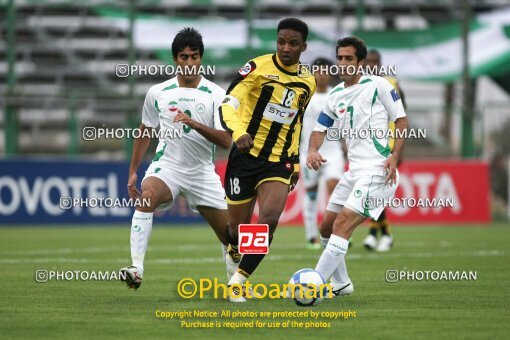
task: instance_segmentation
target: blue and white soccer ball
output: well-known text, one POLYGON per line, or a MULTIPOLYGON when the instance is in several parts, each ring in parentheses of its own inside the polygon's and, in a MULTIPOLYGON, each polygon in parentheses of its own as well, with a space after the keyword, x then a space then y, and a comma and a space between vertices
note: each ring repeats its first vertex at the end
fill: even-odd
POLYGON ((328 291, 325 279, 320 273, 312 269, 306 268, 307 269, 302 269, 293 274, 289 282, 290 287, 287 296, 292 297, 292 290, 294 293, 293 297, 298 306, 310 306, 317 305, 322 302, 327 295, 328 291))

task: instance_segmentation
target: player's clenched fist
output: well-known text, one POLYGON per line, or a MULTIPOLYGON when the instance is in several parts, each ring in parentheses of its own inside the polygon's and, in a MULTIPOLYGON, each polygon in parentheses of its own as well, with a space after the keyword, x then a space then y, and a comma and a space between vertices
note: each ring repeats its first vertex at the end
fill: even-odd
POLYGON ((310 151, 307 156, 307 162, 306 164, 309 169, 319 170, 323 163, 326 163, 327 161, 325 158, 316 151, 310 151))
POLYGON ((250 151, 250 150, 254 145, 253 139, 252 138, 249 134, 245 134, 238 138, 236 142, 236 145, 238 149, 241 153, 246 153, 250 151))

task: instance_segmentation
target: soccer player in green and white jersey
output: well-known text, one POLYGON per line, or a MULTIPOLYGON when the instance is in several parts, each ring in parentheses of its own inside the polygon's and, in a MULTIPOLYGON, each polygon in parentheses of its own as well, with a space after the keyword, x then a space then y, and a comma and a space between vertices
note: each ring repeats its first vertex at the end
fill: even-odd
MULTIPOLYGON (((307 166, 317 171, 326 160, 318 151, 324 140, 327 129, 333 126, 335 120, 339 121, 341 132, 346 138, 348 152, 349 170, 345 172, 330 198, 320 230, 322 244, 325 248, 315 268, 327 281, 330 276, 334 295, 346 295, 353 293, 353 286, 346 269, 345 259, 350 237, 358 225, 368 218, 377 219, 385 207, 381 202, 393 198, 399 179, 397 164, 405 142, 405 138, 395 138, 394 149, 390 151, 388 130, 390 121, 394 121, 396 130, 405 131, 408 125, 402 102, 397 92, 389 82, 383 78, 375 75, 366 76, 361 72, 367 53, 365 43, 354 36, 338 40, 337 49, 337 63, 341 69, 340 78, 343 82, 336 86, 330 93, 326 104, 311 135, 307 159, 307 166)), ((403 133, 394 135, 403 137, 403 133)))
POLYGON ((228 220, 227 205, 225 199, 225 193, 213 162, 215 144, 228 149, 231 145, 231 136, 222 128, 217 111, 226 93, 223 89, 197 72, 187 72, 200 69, 204 48, 201 35, 194 28, 185 28, 177 34, 172 44, 172 52, 177 69, 181 71, 176 77, 151 87, 145 98, 140 129, 155 129, 159 127, 160 131, 181 130, 181 133, 169 133, 159 140, 155 156, 142 181, 141 192, 136 188, 138 167, 150 143, 150 138, 135 139, 127 186, 131 198, 150 199, 150 205, 138 207, 133 215, 130 240, 131 248, 132 265, 121 269, 125 274, 128 287, 136 289, 140 286, 144 270, 144 259, 152 229, 153 213, 158 207, 169 206, 179 194, 184 196, 191 208, 198 211, 212 227, 223 246, 224 258, 227 244, 226 236, 228 220))

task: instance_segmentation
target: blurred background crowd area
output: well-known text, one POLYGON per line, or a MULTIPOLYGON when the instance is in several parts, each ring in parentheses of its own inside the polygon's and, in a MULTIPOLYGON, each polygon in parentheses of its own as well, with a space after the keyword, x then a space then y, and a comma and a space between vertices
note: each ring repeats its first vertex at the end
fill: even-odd
MULTIPOLYGON (((82 137, 82 127, 134 127, 139 124, 144 97, 149 87, 167 79, 166 74, 116 77, 115 69, 117 64, 160 65, 172 64, 171 43, 177 31, 186 26, 193 26, 203 34, 205 47, 204 64, 215 66, 215 75, 208 78, 226 88, 237 71, 251 58, 276 51, 276 24, 284 17, 298 17, 309 25, 308 49, 302 56, 302 63, 309 63, 321 55, 334 61, 336 39, 350 35, 357 35, 365 40, 369 48, 380 50, 383 65, 395 65, 400 86, 405 93, 407 111, 412 128, 425 129, 427 139, 411 139, 405 149, 405 159, 444 159, 471 158, 485 161, 490 165, 493 211, 505 211, 508 197, 508 168, 510 147, 510 0, 451 1, 433 0, 282 0, 278 1, 226 0, 135 0, 119 1, 91 0, 85 2, 53 0, 0 0, 0 108, 0 152, 6 156, 89 158, 103 160, 125 160, 130 158, 131 141, 110 139, 86 141, 82 137)), ((218 159, 226 159, 227 152, 218 150, 218 159)))

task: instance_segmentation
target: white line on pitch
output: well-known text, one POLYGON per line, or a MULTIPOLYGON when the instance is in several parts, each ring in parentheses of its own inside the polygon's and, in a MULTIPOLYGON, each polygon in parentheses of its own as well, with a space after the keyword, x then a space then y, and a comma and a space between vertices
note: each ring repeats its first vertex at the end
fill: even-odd
MULTIPOLYGON (((23 250, 0 251, 0 256, 25 255, 39 255, 62 254, 85 253, 101 253, 113 251, 129 251, 129 247, 127 243, 126 245, 122 246, 91 247, 79 248, 63 248, 45 249, 23 250)), ((149 251, 162 252, 193 252, 197 250, 214 249, 220 249, 219 243, 214 244, 199 245, 195 245, 159 246, 149 246, 149 251)), ((274 245, 274 249, 295 249, 300 250, 304 248, 304 243, 299 242, 274 245)), ((416 241, 412 242, 403 242, 398 244, 399 248, 414 248, 427 246, 429 243, 421 241, 416 241)), ((454 244, 447 242, 442 242, 438 245, 441 247, 449 247, 454 244)))
MULTIPOLYGON (((461 257, 475 257, 498 256, 503 256, 508 253, 498 250, 480 250, 468 253, 401 253, 379 254, 348 254, 347 260, 380 259, 384 260, 390 258, 406 258, 461 257)), ((108 260, 79 258, 41 258, 37 259, 0 259, 0 263, 5 264, 30 263, 102 263, 123 263, 125 264, 129 262, 128 258, 124 259, 112 259, 108 260)), ((206 263, 220 263, 224 261, 219 257, 191 258, 179 258, 147 259, 145 263, 164 264, 206 263)), ((288 255, 278 255, 272 254, 265 259, 269 261, 277 261, 303 259, 318 260, 320 253, 303 255, 298 254, 288 255)))

